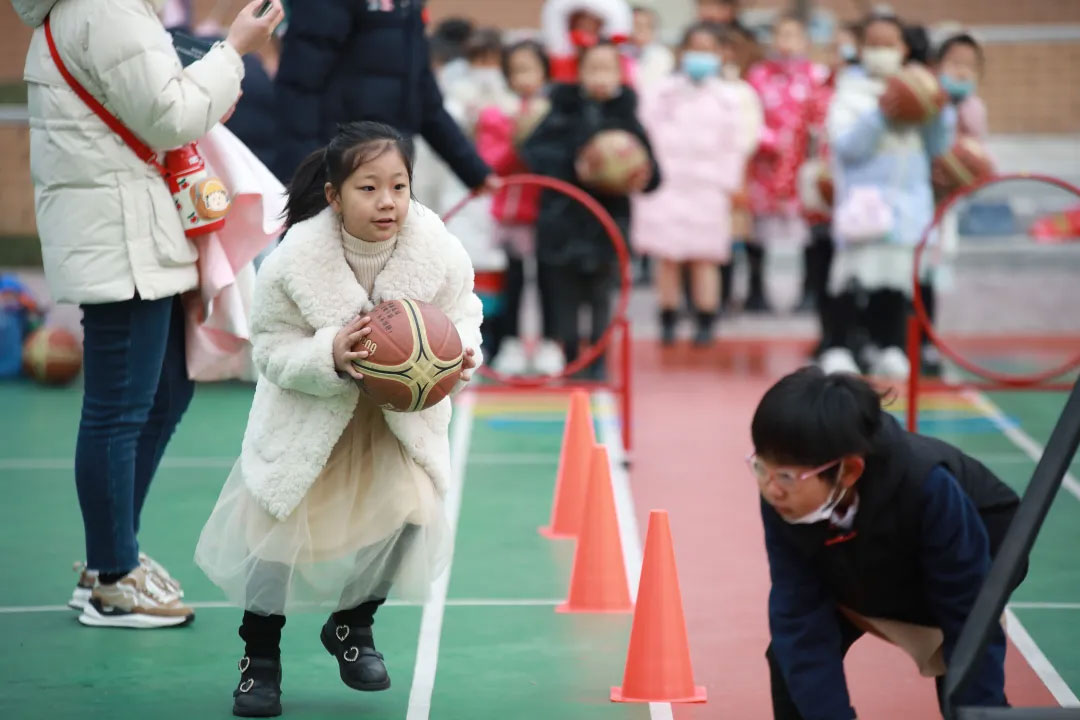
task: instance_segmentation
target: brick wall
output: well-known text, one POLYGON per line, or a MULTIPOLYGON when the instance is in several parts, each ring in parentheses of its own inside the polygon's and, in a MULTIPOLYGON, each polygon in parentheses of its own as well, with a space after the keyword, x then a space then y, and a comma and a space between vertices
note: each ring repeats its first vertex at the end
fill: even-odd
POLYGON ((27 126, 0 124, 0 165, 4 170, 0 175, 0 235, 32 235, 35 231, 33 192, 29 168, 29 130, 27 126))

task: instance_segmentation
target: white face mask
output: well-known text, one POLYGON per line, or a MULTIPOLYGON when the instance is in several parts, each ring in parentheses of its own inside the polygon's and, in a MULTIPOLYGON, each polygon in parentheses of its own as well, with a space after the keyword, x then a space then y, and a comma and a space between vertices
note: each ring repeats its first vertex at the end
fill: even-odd
POLYGON ((897 73, 903 67, 903 54, 899 49, 883 47, 870 47, 863 50, 861 57, 862 65, 871 76, 879 78, 887 78, 897 73))
MULTIPOLYGON (((787 523, 797 525, 812 524, 831 519, 833 513, 837 506, 846 494, 846 490, 838 482, 836 487, 823 504, 816 509, 805 515, 794 519, 783 518, 787 523)), ((843 468, 843 464, 841 463, 837 476, 842 478, 843 468)))
POLYGON ((506 84, 504 76, 500 68, 482 67, 478 67, 469 69, 469 77, 478 87, 487 92, 495 92, 501 90, 506 84))

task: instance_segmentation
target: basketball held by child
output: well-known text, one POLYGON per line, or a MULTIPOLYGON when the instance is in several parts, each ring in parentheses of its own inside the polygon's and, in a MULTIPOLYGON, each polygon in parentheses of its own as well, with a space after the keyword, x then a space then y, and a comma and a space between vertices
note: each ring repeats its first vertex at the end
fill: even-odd
POLYGON ((67 385, 80 373, 83 355, 81 344, 73 334, 62 328, 45 328, 37 329, 24 341, 22 358, 24 373, 38 382, 48 385, 67 385))
POLYGON ((922 125, 936 117, 946 104, 948 97, 937 78, 929 69, 920 65, 909 65, 888 79, 886 88, 880 99, 880 106, 883 112, 890 121, 903 124, 922 125))
POLYGON ((623 130, 607 130, 598 133, 583 147, 578 156, 576 166, 579 181, 585 186, 600 192, 619 195, 643 188, 647 185, 651 175, 651 166, 648 153, 639 139, 631 133, 623 130))
POLYGON ((385 409, 401 412, 414 412, 432 407, 447 396, 458 381, 463 368, 464 351, 457 329, 446 315, 434 305, 409 299, 386 301, 370 312, 370 333, 359 342, 353 351, 367 351, 367 358, 353 360, 353 366, 364 376, 360 384, 361 390, 377 404, 385 409))
POLYGON ((936 196, 941 197, 963 188, 970 187, 994 175, 993 163, 981 144, 973 138, 966 137, 960 139, 949 151, 935 159, 932 168, 932 179, 936 196))

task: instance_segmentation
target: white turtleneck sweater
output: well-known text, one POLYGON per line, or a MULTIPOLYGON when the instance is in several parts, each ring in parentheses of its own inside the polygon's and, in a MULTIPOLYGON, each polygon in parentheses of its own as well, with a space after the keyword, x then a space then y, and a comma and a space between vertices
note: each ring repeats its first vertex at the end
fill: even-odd
POLYGON ((376 278, 386 265, 392 254, 397 242, 397 236, 384 241, 369 242, 349 234, 342 225, 341 233, 345 259, 353 271, 358 282, 369 296, 372 294, 376 278))

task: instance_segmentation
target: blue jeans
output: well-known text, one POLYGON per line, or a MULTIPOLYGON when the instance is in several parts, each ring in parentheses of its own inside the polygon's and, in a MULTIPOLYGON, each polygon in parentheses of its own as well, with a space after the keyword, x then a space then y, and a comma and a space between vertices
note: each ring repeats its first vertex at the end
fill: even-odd
POLYGON ((84 333, 84 397, 75 458, 76 483, 85 531, 87 567, 106 573, 126 573, 138 566, 137 536, 140 515, 147 491, 167 444, 192 397, 194 385, 187 377, 183 312, 178 296, 149 301, 136 298, 128 301, 82 306, 84 333))

